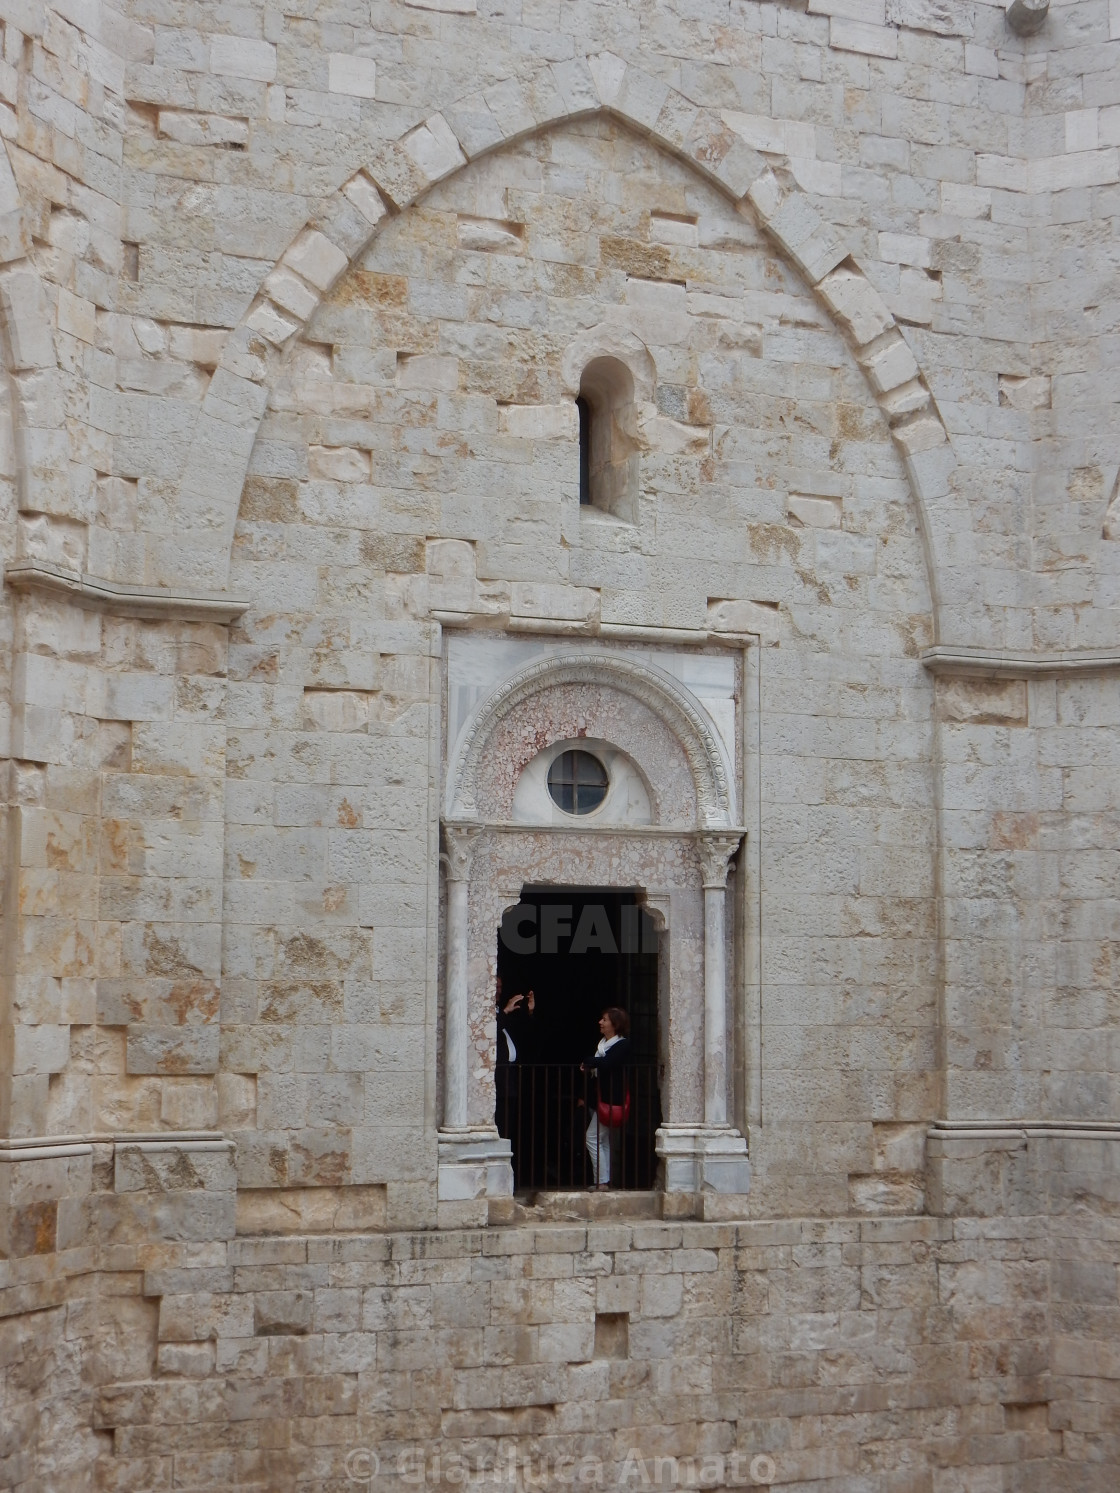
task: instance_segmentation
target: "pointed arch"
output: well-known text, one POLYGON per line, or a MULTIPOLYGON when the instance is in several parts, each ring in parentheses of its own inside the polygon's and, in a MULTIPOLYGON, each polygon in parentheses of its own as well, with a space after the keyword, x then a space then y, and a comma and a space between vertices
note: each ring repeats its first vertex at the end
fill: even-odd
POLYGON ((608 52, 543 66, 525 81, 512 80, 469 96, 387 143, 326 202, 267 275, 246 315, 231 334, 204 399, 181 487, 181 529, 161 568, 201 585, 225 587, 240 496, 277 363, 311 318, 324 296, 367 248, 386 218, 409 208, 437 184, 495 149, 554 126, 597 114, 611 115, 687 164, 736 204, 746 203, 768 237, 799 269, 843 333, 863 369, 903 459, 917 503, 936 628, 945 579, 961 573, 970 521, 966 502, 953 483, 955 457, 926 381, 896 322, 832 225, 824 222, 794 182, 784 157, 759 154, 736 133, 723 115, 689 100, 675 88, 608 52))

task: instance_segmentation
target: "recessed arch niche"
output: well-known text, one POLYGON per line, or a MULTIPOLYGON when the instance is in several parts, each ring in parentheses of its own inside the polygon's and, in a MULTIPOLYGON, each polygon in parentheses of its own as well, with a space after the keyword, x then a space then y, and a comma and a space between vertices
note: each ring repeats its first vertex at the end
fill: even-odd
POLYGON ((548 650, 491 680, 447 747, 444 828, 447 873, 444 1068, 446 1096, 441 1144, 441 1187, 446 1200, 491 1190, 508 1154, 508 1144, 487 1133, 494 1113, 494 987, 497 970, 497 929, 526 886, 635 889, 661 931, 660 1010, 663 1124, 658 1132, 658 1150, 670 1191, 746 1191, 749 1175, 744 1141, 728 1124, 726 931, 723 914, 727 868, 743 837, 737 825, 737 785, 727 744, 702 700, 646 653, 589 647, 548 650), (628 787, 610 816, 585 822, 544 811, 543 777, 557 754, 581 744, 607 761, 628 787))

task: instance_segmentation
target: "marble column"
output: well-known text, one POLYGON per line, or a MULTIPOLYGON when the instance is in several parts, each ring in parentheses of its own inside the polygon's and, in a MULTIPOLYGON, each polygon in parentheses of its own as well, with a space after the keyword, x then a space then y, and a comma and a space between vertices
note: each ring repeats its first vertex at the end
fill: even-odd
POLYGON ((704 897, 705 928, 704 941, 704 1121, 707 1126, 727 1125, 728 1111, 727 1090, 726 949, 725 905, 729 861, 740 843, 741 835, 712 833, 701 836, 699 841, 704 897))
POLYGON ((444 1073, 443 1126, 448 1129, 462 1129, 468 1124, 468 892, 471 863, 480 829, 476 826, 444 826, 446 852, 444 857, 447 879, 447 919, 445 949, 444 1073))
POLYGON ((728 1121, 728 1030, 727 1026, 726 891, 729 860, 741 842, 742 834, 731 831, 707 831, 698 837, 704 899, 704 1034, 703 1038, 704 1092, 703 1120, 699 1122, 662 1124, 657 1131, 656 1149, 663 1166, 665 1216, 742 1217, 742 1198, 750 1190, 750 1167, 745 1138, 728 1121))
POLYGON ((438 1139, 437 1215, 441 1226, 472 1226, 488 1222, 490 1200, 511 1198, 513 1183, 510 1142, 500 1137, 495 1124, 471 1124, 469 1117, 469 881, 472 861, 482 827, 476 824, 444 824, 444 864, 447 878, 444 1034, 444 1071, 443 1120, 438 1139))

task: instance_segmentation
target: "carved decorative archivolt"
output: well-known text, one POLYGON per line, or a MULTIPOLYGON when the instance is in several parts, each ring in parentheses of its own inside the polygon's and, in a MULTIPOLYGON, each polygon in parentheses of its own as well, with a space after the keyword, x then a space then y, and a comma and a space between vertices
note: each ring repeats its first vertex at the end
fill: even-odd
POLYGON ((675 734, 685 752, 696 788, 700 829, 730 828, 735 822, 734 790, 724 751, 710 722, 690 695, 667 673, 638 658, 585 650, 545 656, 522 668, 493 690, 477 709, 460 740, 448 769, 446 803, 449 820, 477 820, 479 779, 487 747, 502 720, 540 690, 556 685, 596 683, 633 697, 658 715, 675 734))

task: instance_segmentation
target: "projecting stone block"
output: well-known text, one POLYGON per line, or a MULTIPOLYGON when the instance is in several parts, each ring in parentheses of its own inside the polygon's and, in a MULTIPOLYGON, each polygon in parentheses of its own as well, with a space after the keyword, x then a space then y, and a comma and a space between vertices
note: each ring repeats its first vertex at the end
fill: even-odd
POLYGON ((229 1192, 236 1186, 232 1143, 219 1139, 209 1141, 179 1140, 170 1135, 167 1140, 119 1141, 115 1147, 113 1181, 114 1191, 119 1194, 151 1192, 229 1192))
POLYGON ((1050 0, 1009 0, 1005 13, 1008 25, 1017 35, 1024 36, 1033 35, 1042 29, 1048 14, 1050 0))
POLYGON ((280 347, 299 329, 300 323, 299 319, 283 315, 279 309, 268 300, 263 300, 246 319, 246 326, 259 333, 275 346, 280 347))
POLYGON ((401 143, 403 149, 423 174, 427 182, 434 182, 466 164, 466 159, 453 132, 442 115, 435 114, 405 137, 401 143))
POLYGON ((325 291, 346 267, 348 262, 347 255, 325 235, 314 229, 308 229, 292 244, 283 256, 283 263, 321 291, 325 291))
POLYGON ((343 189, 344 195, 368 222, 371 226, 377 225, 385 216, 387 212, 385 204, 373 183, 364 173, 359 172, 347 182, 343 189))
POLYGON ((301 321, 307 319, 318 305, 319 297, 303 278, 282 265, 272 271, 264 282, 262 289, 272 302, 301 321))
POLYGON ((947 36, 972 36, 975 28, 974 7, 970 0, 886 0, 886 20, 890 24, 947 36))
POLYGON ((920 374, 913 354, 901 335, 896 334, 877 345, 861 359, 876 392, 882 394, 914 379, 920 374))
POLYGON ((856 270, 839 267, 823 278, 817 286, 817 290, 831 310, 840 318, 856 344, 862 346, 888 331, 893 324, 893 318, 878 293, 866 278, 856 270))

